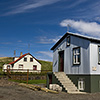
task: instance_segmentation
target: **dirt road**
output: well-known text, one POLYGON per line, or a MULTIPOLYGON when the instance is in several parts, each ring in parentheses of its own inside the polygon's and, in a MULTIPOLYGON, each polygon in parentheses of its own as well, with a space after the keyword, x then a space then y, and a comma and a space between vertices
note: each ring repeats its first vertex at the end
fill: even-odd
POLYGON ((69 94, 62 92, 58 94, 47 93, 42 91, 34 91, 24 87, 18 86, 18 83, 10 82, 6 80, 0 80, 0 100, 100 100, 100 93, 84 94, 69 94))

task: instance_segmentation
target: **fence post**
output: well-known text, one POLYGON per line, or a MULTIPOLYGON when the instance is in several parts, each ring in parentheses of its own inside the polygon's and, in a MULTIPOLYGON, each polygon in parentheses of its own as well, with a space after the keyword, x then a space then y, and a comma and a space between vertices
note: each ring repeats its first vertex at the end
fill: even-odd
POLYGON ((29 69, 27 69, 27 83, 28 85, 28 81, 29 73, 29 69))

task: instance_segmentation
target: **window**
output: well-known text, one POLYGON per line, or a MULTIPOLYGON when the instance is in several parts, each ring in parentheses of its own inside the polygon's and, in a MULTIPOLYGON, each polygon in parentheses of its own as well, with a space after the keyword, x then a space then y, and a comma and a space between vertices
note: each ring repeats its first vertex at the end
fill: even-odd
POLYGON ((73 64, 80 64, 80 47, 76 47, 78 48, 74 48, 73 51, 73 64))
POLYGON ((24 61, 27 62, 27 58, 25 56, 24 61))
POLYGON ((33 70, 37 70, 37 65, 33 65, 33 70))
POLYGON ((33 62, 33 58, 30 58, 30 62, 33 62))
POLYGON ((80 78, 78 81, 78 89, 80 90, 84 90, 85 88, 85 82, 83 78, 80 78))
POLYGON ((100 65, 100 46, 98 46, 98 62, 100 65))
POLYGON ((19 64, 19 68, 22 69, 23 69, 23 64, 19 64))
POLYGON ((70 46, 70 36, 68 36, 67 39, 67 47, 70 46))

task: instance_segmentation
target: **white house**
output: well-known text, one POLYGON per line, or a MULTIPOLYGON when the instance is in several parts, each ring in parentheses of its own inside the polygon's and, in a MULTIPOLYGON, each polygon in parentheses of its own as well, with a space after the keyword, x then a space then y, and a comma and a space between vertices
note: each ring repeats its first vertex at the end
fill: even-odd
POLYGON ((8 69, 13 70, 11 71, 18 72, 16 71, 21 72, 26 72, 28 68, 30 72, 41 72, 41 63, 34 57, 29 53, 27 53, 23 55, 18 58, 14 58, 14 61, 9 63, 10 64, 4 64, 3 69, 3 71, 6 71, 8 69))

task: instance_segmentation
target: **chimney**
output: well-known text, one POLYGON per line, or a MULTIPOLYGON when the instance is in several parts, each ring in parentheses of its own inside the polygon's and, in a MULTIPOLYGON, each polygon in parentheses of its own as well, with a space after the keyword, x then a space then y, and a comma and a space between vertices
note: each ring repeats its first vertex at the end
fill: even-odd
POLYGON ((24 54, 21 52, 20 55, 21 56, 24 54))

